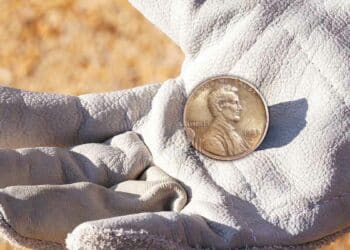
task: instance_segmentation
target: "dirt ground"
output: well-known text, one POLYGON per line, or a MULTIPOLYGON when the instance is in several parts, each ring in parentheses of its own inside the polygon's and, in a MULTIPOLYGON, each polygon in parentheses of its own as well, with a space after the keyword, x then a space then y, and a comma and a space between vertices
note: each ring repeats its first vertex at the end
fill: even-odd
MULTIPOLYGON (((180 70, 183 54, 172 42, 146 20, 124 0, 0 0, 0 85, 10 86, 27 90, 61 93, 75 95, 93 92, 104 92, 128 88, 147 83, 158 82, 177 76, 180 70)), ((350 236, 345 236, 321 250, 350 249, 350 236)), ((21 249, 11 245, 0 239, 0 250, 21 249)))

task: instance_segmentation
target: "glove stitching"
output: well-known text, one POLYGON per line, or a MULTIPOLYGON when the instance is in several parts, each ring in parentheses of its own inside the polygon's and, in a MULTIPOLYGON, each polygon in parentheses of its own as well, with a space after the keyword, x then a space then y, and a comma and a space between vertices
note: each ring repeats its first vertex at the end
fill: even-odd
MULTIPOLYGON (((325 4, 325 0, 322 0, 321 2, 323 6, 323 8, 325 15, 325 19, 327 19, 327 17, 331 24, 332 23, 335 22, 333 23, 339 24, 344 23, 343 27, 342 25, 341 27, 336 34, 332 34, 329 30, 322 28, 331 36, 329 37, 334 38, 340 42, 338 45, 343 46, 349 51, 350 51, 350 47, 347 47, 346 44, 348 44, 343 42, 345 41, 340 41, 340 38, 337 36, 350 24, 348 23, 340 17, 338 16, 331 17, 331 16, 329 13, 325 4)), ((321 14, 321 8, 319 8, 318 11, 316 9, 315 12, 321 14)), ((319 6, 314 5, 314 8, 316 8, 319 6)), ((312 9, 311 7, 310 9, 312 9)))
MULTIPOLYGON (((271 84, 275 81, 277 76, 279 76, 280 73, 282 69, 290 64, 290 60, 288 59, 288 55, 293 47, 296 37, 291 35, 292 34, 288 33, 286 34, 289 35, 290 38, 286 42, 286 47, 281 56, 282 60, 281 61, 277 60, 275 61, 277 61, 276 66, 277 64, 277 69, 273 73, 272 77, 269 82, 271 84)), ((268 77, 269 74, 267 72, 260 81, 259 79, 260 85, 259 87, 261 87, 261 83, 265 82, 268 77)), ((297 55, 296 53, 292 58, 292 59, 296 57, 297 55)), ((279 25, 275 24, 276 27, 279 27, 277 26, 279 25)))
MULTIPOLYGON (((345 97, 339 93, 334 89, 334 85, 331 82, 321 71, 309 57, 307 53, 304 50, 299 41, 298 43, 297 37, 292 35, 292 34, 288 29, 281 25, 277 24, 278 19, 280 19, 280 15, 278 18, 273 21, 277 23, 272 24, 274 25, 279 29, 288 33, 290 36, 296 38, 292 41, 295 41, 296 45, 299 49, 302 54, 308 62, 310 66, 311 65, 317 70, 322 77, 327 81, 324 82, 329 84, 327 85, 333 90, 333 94, 337 96, 344 104, 346 104, 345 99, 346 95, 345 93, 345 97)), ((320 26, 321 22, 320 23, 319 21, 318 26, 315 26, 313 30, 315 31, 316 27, 319 27, 320 29, 330 35, 331 35, 329 32, 320 26)), ((240 56, 232 66, 232 68, 234 67, 241 58, 240 56)), ((255 43, 252 46, 247 49, 244 53, 249 51, 255 43)), ((276 74, 271 83, 272 83, 275 78, 278 75, 276 74)), ((340 67, 339 65, 338 70, 338 72, 340 67)), ((313 33, 311 32, 309 36, 313 33)), ((259 37, 261 34, 260 32, 259 37)), ((272 23, 268 24, 271 25, 271 24, 272 23)), ((266 31, 266 29, 263 30, 266 31)), ((314 52, 317 53, 317 52, 318 51, 314 52)), ((256 39, 257 40, 258 36, 256 39)), ((281 67, 283 66, 282 64, 281 67)))
MULTIPOLYGON (((290 8, 295 6, 297 1, 298 0, 294 0, 293 3, 289 2, 285 8, 285 9, 280 12, 277 16, 273 17, 272 18, 271 20, 267 22, 265 27, 259 32, 258 36, 255 37, 255 41, 244 51, 242 52, 241 56, 252 48, 258 39, 270 25, 279 19, 281 15, 290 8)), ((204 38, 203 38, 201 43, 199 49, 196 50, 196 52, 190 54, 190 57, 194 58, 197 57, 202 48, 209 48, 211 43, 206 41, 209 40, 207 39, 213 40, 213 31, 208 33, 208 35, 204 38), (206 44, 208 45, 203 45, 206 44)), ((263 10, 264 9, 266 8, 262 5, 262 1, 257 1, 255 5, 242 16, 241 19, 243 19, 252 13, 256 8, 260 6, 263 10)), ((234 15, 229 18, 228 24, 226 26, 226 31, 233 18, 237 15, 234 15)), ((304 1, 302 5, 306 4, 305 3, 304 1)), ((201 32, 200 36, 204 34, 202 33, 201 32)), ((185 49, 186 52, 189 49, 185 49)), ((239 57, 237 60, 241 59, 239 57)), ((265 3, 267 2, 267 4, 268 4, 267 0, 265 3)), ((213 20, 216 21, 216 19, 213 20)))
MULTIPOLYGON (((269 23, 263 31, 259 33, 255 40, 256 41, 269 26, 274 25, 279 28, 291 35, 290 31, 283 27, 283 28, 279 25, 277 24, 280 20, 283 13, 296 4, 290 4, 281 14, 278 18, 276 18, 269 23)), ((307 55, 302 49, 302 46, 297 42, 298 47, 303 51, 300 51, 305 55, 307 60, 314 66, 321 75, 327 79, 317 66, 307 57, 307 55)), ((321 26, 320 27, 321 21, 318 25, 319 28, 328 34, 332 36, 334 35, 330 33, 330 32, 326 30, 321 26)), ((318 11, 311 8, 309 9, 315 14, 319 14, 319 11, 318 11)), ((253 43, 250 47, 241 54, 242 55, 246 52, 250 50, 255 43, 253 43)), ((307 3, 304 0, 301 6, 303 6, 307 3)), ((236 64, 241 58, 240 56, 236 61, 236 64)), ((349 50, 346 46, 345 49, 349 50)), ((258 5, 261 5, 261 3, 258 3, 258 5)), ((235 64, 231 67, 233 68, 233 67, 235 64)), ((291 36, 294 37, 296 36, 291 36)))
MULTIPOLYGON (((251 50, 256 44, 258 40, 262 35, 266 34, 266 31, 270 28, 274 26, 274 25, 278 27, 277 23, 280 22, 280 18, 281 20, 283 14, 293 8, 298 4, 298 1, 296 0, 291 3, 289 3, 287 7, 283 10, 277 16, 273 17, 270 21, 266 23, 266 25, 263 30, 261 30, 257 36, 256 36, 254 41, 250 44, 248 48, 245 48, 245 50, 241 52, 240 56, 237 58, 236 58, 234 62, 232 62, 231 68, 234 68, 237 64, 243 57, 247 52, 251 51, 251 50)), ((257 6, 259 6, 264 9, 265 7, 260 3, 258 3, 257 6)), ((300 7, 300 8, 304 6, 306 3, 307 2, 303 1, 300 7)))
MULTIPOLYGON (((327 85, 332 92, 333 95, 338 97, 338 98, 342 103, 343 105, 344 103, 346 108, 347 106, 345 99, 346 97, 346 93, 345 92, 344 96, 339 93, 338 92, 335 88, 333 84, 330 83, 332 83, 321 71, 309 57, 307 53, 304 50, 300 43, 296 39, 296 45, 300 48, 300 52, 304 55, 305 59, 309 62, 309 65, 312 65, 318 72, 322 78, 324 78, 325 81, 322 83, 327 84, 327 85)), ((289 33, 290 35, 290 31, 283 27, 278 27, 289 33)), ((338 71, 340 67, 339 65, 338 69, 338 71)), ((350 111, 350 109, 346 109, 349 111, 350 111)))

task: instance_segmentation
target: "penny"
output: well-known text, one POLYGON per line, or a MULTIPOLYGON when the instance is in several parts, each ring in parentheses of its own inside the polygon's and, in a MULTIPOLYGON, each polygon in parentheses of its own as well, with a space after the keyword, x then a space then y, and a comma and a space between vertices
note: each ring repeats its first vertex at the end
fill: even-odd
POLYGON ((260 145, 264 138, 268 129, 269 117, 267 106, 262 96, 259 92, 253 85, 242 79, 231 76, 222 76, 211 78, 198 85, 191 93, 186 103, 184 111, 184 124, 187 137, 191 140, 193 147, 203 154, 211 158, 221 160, 234 160, 245 156, 252 152, 260 145))

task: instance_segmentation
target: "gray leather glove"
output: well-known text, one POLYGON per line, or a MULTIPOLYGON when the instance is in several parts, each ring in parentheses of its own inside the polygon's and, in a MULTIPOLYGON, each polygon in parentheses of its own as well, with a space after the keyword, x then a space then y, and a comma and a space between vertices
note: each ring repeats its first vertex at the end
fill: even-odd
MULTIPOLYGON (((5 146, 57 144, 78 144, 92 142, 101 142, 115 135, 121 135, 127 131, 134 131, 149 150, 152 160, 151 164, 159 167, 168 175, 179 181, 186 190, 190 201, 180 212, 170 211, 140 213, 87 222, 79 225, 69 234, 66 242, 69 249, 161 248, 166 249, 198 247, 229 248, 257 247, 264 248, 312 248, 326 242, 350 227, 349 171, 350 153, 350 125, 349 104, 350 62, 349 39, 350 5, 346 0, 318 1, 271 1, 193 1, 152 0, 148 1, 131 1, 134 5, 167 34, 182 48, 186 56, 181 75, 176 79, 164 83, 122 92, 74 97, 39 95, 29 94, 27 100, 20 91, 18 99, 2 90, 1 103, 10 103, 2 107, 1 140, 5 146), (202 80, 215 75, 229 73, 247 79, 258 87, 268 102, 270 113, 270 128, 264 142, 257 151, 240 160, 227 162, 212 160, 202 155, 192 148, 185 134, 182 119, 184 105, 190 92, 202 80), (17 136, 11 131, 19 131, 17 136)), ((4 216, 3 225, 9 225, 16 231, 6 209, 9 200, 14 200, 12 204, 20 204, 23 191, 11 188, 1 191, 5 197, 0 202, 4 216)), ((87 155, 101 155, 94 150, 87 155)), ((122 182, 115 188, 123 191, 122 182)), ((31 227, 28 219, 22 225, 31 227)), ((183 193, 177 192, 177 197, 183 197, 183 193)))

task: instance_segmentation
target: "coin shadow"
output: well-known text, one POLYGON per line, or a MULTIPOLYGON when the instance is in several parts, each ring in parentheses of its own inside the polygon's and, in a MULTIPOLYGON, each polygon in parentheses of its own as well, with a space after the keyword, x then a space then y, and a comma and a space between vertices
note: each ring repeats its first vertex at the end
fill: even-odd
POLYGON ((305 127, 307 123, 306 118, 308 108, 308 104, 307 99, 303 98, 297 100, 279 103, 268 107, 270 120, 267 134, 264 140, 257 150, 265 150, 265 149, 282 147, 288 144, 294 140, 305 127))

